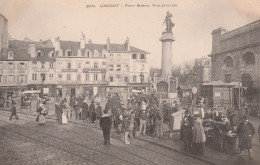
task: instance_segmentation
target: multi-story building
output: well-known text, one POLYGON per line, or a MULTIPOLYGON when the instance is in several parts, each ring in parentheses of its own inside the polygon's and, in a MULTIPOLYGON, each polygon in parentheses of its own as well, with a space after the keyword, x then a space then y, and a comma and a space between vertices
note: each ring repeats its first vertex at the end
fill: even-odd
MULTIPOLYGON (((150 86, 149 79, 149 65, 147 61, 147 54, 149 54, 148 52, 132 47, 131 51, 130 60, 130 79, 129 84, 130 92, 139 91, 146 93, 147 93, 150 86)), ((129 43, 128 38, 126 42, 127 43, 129 43)))
POLYGON ((33 88, 34 89, 43 90, 43 94, 48 94, 54 96, 56 93, 56 65, 54 55, 55 55, 54 48, 40 47, 36 47, 36 45, 35 44, 31 44, 28 49, 28 53, 30 54, 29 68, 28 77, 28 87, 29 89, 33 88))
POLYGON ((56 74, 58 93, 60 96, 73 95, 78 95, 82 93, 93 95, 100 94, 101 96, 105 96, 106 88, 106 52, 105 45, 99 44, 93 44, 90 42, 86 44, 85 36, 83 34, 80 42, 68 41, 61 41, 58 36, 55 41, 56 74))
POLYGON ((147 52, 134 47, 130 46, 130 42, 128 37, 124 44, 111 44, 108 37, 106 47, 108 52, 107 59, 107 75, 108 81, 107 92, 113 95, 116 93, 120 95, 122 99, 126 98, 133 92, 142 92, 142 88, 145 93, 147 91, 148 83, 148 78, 149 68, 146 60, 146 56, 147 52))
POLYGON ((0 52, 2 48, 8 48, 8 36, 9 38, 8 33, 8 21, 1 13, 0 16, 0 52))
POLYGON ((251 96, 257 93, 255 89, 260 89, 260 60, 259 56, 260 52, 260 20, 253 22, 248 24, 231 31, 227 31, 223 28, 219 28, 212 31, 212 52, 209 56, 211 57, 212 65, 212 80, 221 80, 226 82, 230 82, 234 81, 238 82, 242 82, 242 85, 250 90, 251 88, 251 96))
POLYGON ((21 49, 5 48, 7 49, 3 49, 3 51, 0 55, 0 89, 1 94, 0 95, 5 95, 8 99, 8 96, 11 96, 17 94, 21 91, 25 89, 28 82, 28 63, 30 59, 30 56, 27 49, 21 49))
POLYGON ((206 57, 201 57, 203 58, 195 59, 195 65, 193 66, 193 70, 195 71, 197 75, 196 76, 198 77, 195 77, 197 85, 201 85, 206 82, 210 82, 211 80, 211 59, 206 57))

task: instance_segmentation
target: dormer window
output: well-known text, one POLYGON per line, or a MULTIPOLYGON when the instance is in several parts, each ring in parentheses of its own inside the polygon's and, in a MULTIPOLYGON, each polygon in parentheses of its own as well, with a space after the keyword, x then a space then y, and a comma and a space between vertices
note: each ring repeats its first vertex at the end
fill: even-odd
POLYGON ((86 50, 85 52, 85 56, 88 57, 90 56, 90 54, 89 50, 86 50))
POLYGON ((132 54, 132 59, 137 59, 137 54, 132 54))
POLYGON ((66 53, 67 56, 71 56, 72 54, 71 50, 67 50, 66 53))
POLYGON ((42 56, 42 55, 41 51, 37 51, 37 55, 38 57, 42 56))
POLYGON ((49 57, 54 57, 54 51, 52 51, 49 53, 49 57))
POLYGON ((12 51, 11 51, 9 52, 8 53, 8 60, 13 60, 13 57, 14 55, 12 51))
POLYGON ((141 60, 145 59, 146 59, 146 58, 145 54, 141 54, 140 59, 143 59, 141 60))

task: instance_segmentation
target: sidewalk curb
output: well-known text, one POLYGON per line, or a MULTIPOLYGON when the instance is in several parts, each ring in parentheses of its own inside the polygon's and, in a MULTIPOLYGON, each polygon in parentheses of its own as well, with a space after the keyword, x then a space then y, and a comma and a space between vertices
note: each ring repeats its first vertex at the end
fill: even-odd
POLYGON ((209 164, 216 165, 216 163, 210 161, 194 155, 187 153, 177 149, 172 148, 162 144, 158 143, 148 140, 142 138, 136 137, 136 139, 144 141, 158 146, 161 147, 168 149, 168 150, 172 150, 172 151, 180 153, 186 156, 192 157, 193 158, 204 162, 209 164))

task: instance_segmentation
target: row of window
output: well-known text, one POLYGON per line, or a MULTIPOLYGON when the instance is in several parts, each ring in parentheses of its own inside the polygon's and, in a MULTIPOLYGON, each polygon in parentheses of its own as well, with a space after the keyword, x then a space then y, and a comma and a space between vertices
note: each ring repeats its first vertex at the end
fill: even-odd
POLYGON ((0 83, 26 83, 27 81, 27 76, 25 75, 0 75, 0 83))
POLYGON ((58 52, 57 50, 56 54, 58 57, 59 53, 63 55, 64 56, 70 56, 68 57, 72 56, 78 56, 93 57, 105 57, 106 52, 103 50, 101 55, 98 51, 99 50, 94 50, 93 54, 92 52, 87 50, 85 53, 82 53, 81 49, 80 51, 79 49, 76 53, 76 55, 73 55, 73 52, 69 49, 64 52, 66 53, 63 53, 63 50, 61 50, 58 52))
MULTIPOLYGON (((43 81, 44 80, 45 82, 46 78, 46 74, 40 74, 40 76, 38 80, 38 78, 36 73, 35 73, 33 74, 32 75, 32 80, 35 81, 40 80, 43 81)), ((49 80, 53 80, 54 76, 53 74, 49 74, 49 80)))
MULTIPOLYGON (((42 62, 38 63, 38 66, 39 66, 40 63, 40 67, 42 69, 49 69, 47 68, 52 69, 54 68, 54 66, 53 62, 49 62, 49 64, 44 61, 40 61, 42 62)), ((40 68, 38 67, 37 66, 37 62, 35 62, 37 61, 33 62, 33 66, 32 67, 33 69, 38 68, 40 68)))
MULTIPOLYGON (((93 68, 100 68, 100 66, 98 62, 94 62, 93 68)), ((72 67, 72 63, 70 62, 68 63, 67 64, 67 69, 71 69, 72 67)), ((80 62, 79 64, 78 62, 77 67, 77 68, 81 68, 82 67, 80 62)), ((103 67, 105 64, 106 66, 106 62, 102 62, 103 67)), ((86 65, 89 65, 89 61, 88 62, 87 60, 86 65)))
MULTIPOLYGON (((119 61, 124 60, 122 59, 128 56, 123 56, 122 58, 121 54, 109 54, 109 60, 111 61, 115 60, 119 61)), ((131 57, 131 59, 136 59, 145 60, 146 58, 146 54, 140 54, 138 57, 138 54, 132 54, 131 57)))
POLYGON ((128 65, 125 65, 125 67, 121 67, 123 66, 119 64, 115 65, 111 64, 110 66, 109 64, 109 70, 112 71, 116 70, 117 71, 122 71, 120 70, 124 71, 127 71, 128 69, 128 65), (113 67, 116 66, 115 68, 113 67))
MULTIPOLYGON (((140 54, 139 59, 143 60, 146 59, 146 54, 140 54)), ((132 59, 138 59, 138 54, 132 54, 132 59)))
MULTIPOLYGON (((1 62, 0 63, 0 69, 6 69, 11 70, 16 69, 16 63, 12 62, 5 63, 1 62)), ((27 68, 27 64, 23 62, 19 62, 21 63, 17 63, 17 69, 20 70, 26 70, 27 68)))
MULTIPOLYGON (((123 82, 128 82, 128 77, 123 77, 120 75, 116 75, 114 80, 114 76, 109 76, 109 82, 120 82, 125 81, 123 82)), ((137 82, 137 77, 135 74, 132 78, 132 80, 134 83, 137 82)), ((144 77, 143 77, 139 80, 142 82, 144 82, 144 77)))
MULTIPOLYGON (((105 81, 105 74, 102 74, 101 79, 99 79, 98 73, 94 73, 93 76, 93 81, 105 81)), ((85 74, 85 81, 90 81, 91 79, 90 74, 85 74)), ((68 81, 72 80, 71 75, 69 74, 66 75, 66 80, 68 81)), ((77 75, 77 81, 81 81, 81 75, 77 75)), ((57 76, 59 77, 57 78, 62 79, 62 75, 61 74, 57 76)))
MULTIPOLYGON (((245 54, 242 56, 242 64, 247 65, 254 65, 255 63, 255 58, 253 53, 249 52, 245 54)), ((232 57, 229 56, 225 58, 223 62, 223 65, 227 67, 232 67, 234 66, 234 62, 232 58, 232 57)))

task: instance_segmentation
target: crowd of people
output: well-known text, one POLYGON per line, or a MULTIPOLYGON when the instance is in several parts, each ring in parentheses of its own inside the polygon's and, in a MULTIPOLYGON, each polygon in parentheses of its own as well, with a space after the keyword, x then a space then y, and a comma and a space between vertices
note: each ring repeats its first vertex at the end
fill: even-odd
MULTIPOLYGON (((249 158, 252 159, 252 138, 255 134, 255 130, 253 126, 249 121, 249 115, 246 104, 237 111, 230 107, 227 109, 222 111, 217 108, 208 108, 204 106, 203 102, 199 102, 196 107, 189 107, 185 112, 185 114, 181 124, 180 138, 183 142, 185 151, 200 155, 203 155, 205 151, 205 143, 214 149, 222 151, 228 153, 236 153, 238 148, 240 152, 240 155, 244 155, 244 150, 247 149, 249 158)), ((259 131, 260 133, 260 126, 259 131)))
MULTIPOLYGON (((125 106, 118 95, 108 96, 103 110, 100 104, 100 99, 98 96, 93 98, 81 95, 77 97, 73 96, 68 99, 57 100, 55 104, 55 113, 57 117, 58 124, 67 124, 69 119, 73 117, 84 122, 90 122, 94 126, 99 127, 103 130, 104 144, 110 144, 110 130, 114 129, 117 134, 122 134, 124 144, 130 144, 128 138, 132 139, 140 135, 149 135, 157 139, 161 137, 163 133, 162 125, 165 123, 169 125, 168 129, 172 129, 172 125, 171 114, 178 111, 178 106, 176 106, 176 101, 174 104, 170 105, 164 101, 159 105, 159 101, 155 94, 143 94, 141 93, 130 96, 125 106)), ((217 108, 207 108, 202 99, 194 106, 188 107, 182 117, 180 133, 180 140, 184 143, 183 148, 186 152, 190 152, 197 155, 203 155, 205 152, 205 143, 217 150, 229 153, 235 153, 239 148, 240 155, 244 155, 244 150, 248 150, 248 155, 251 160, 252 158, 252 139, 255 134, 254 126, 249 121, 249 114, 246 103, 238 111, 233 109, 230 107, 221 111, 217 108)), ((46 106, 48 99, 44 98, 41 101, 37 110, 38 114, 36 120, 40 126, 44 125, 46 121, 45 117, 48 113, 46 106)), ((14 115, 18 121, 18 117, 16 111, 16 105, 14 101, 12 101, 10 121, 14 115)), ((260 125, 257 132, 260 134, 260 125)))
POLYGON ((110 143, 108 136, 108 128, 114 129, 117 134, 123 133, 123 140, 125 144, 130 144, 128 138, 133 138, 142 134, 145 135, 147 134, 152 136, 156 139, 160 138, 162 134, 162 123, 165 122, 169 123, 169 115, 174 111, 176 111, 176 107, 171 107, 163 103, 163 108, 159 108, 159 101, 154 93, 150 95, 139 93, 141 94, 135 94, 128 98, 126 106, 121 99, 116 93, 114 96, 108 95, 107 101, 103 110, 100 104, 98 97, 92 98, 85 96, 81 95, 77 97, 74 96, 69 99, 65 98, 61 100, 56 102, 55 107, 55 112, 57 116, 58 124, 67 124, 69 118, 72 118, 72 116, 79 120, 87 121, 93 124, 93 126, 100 126, 104 132, 104 136, 105 144, 110 143), (110 116, 110 121, 108 121, 107 116, 110 116))

